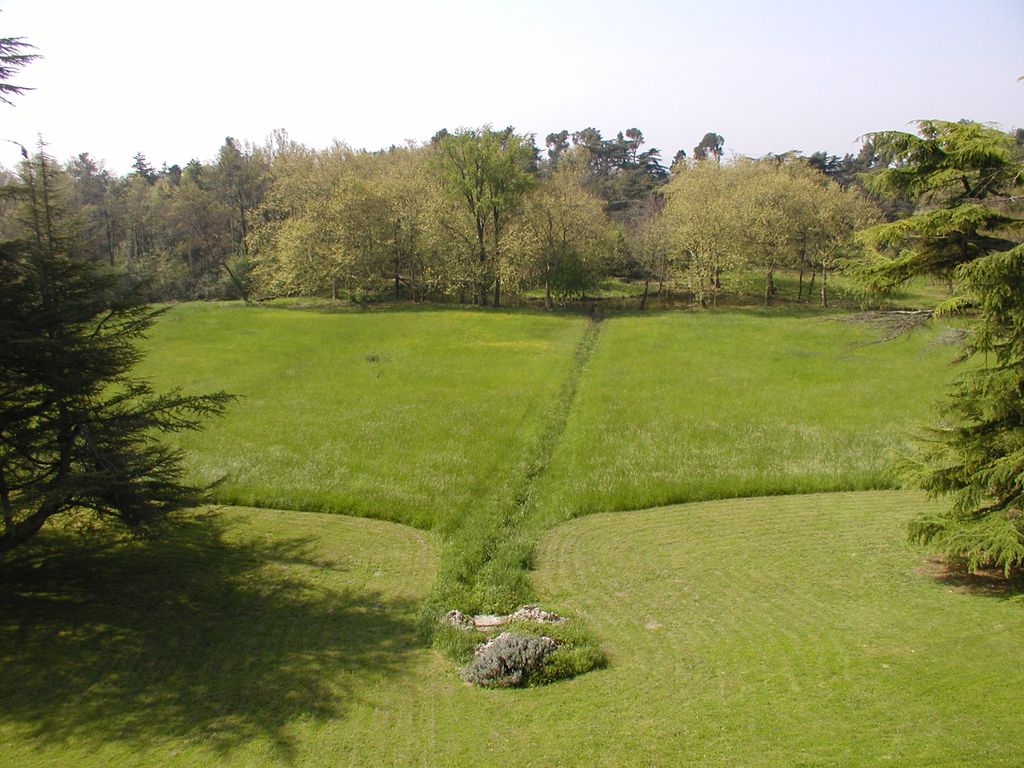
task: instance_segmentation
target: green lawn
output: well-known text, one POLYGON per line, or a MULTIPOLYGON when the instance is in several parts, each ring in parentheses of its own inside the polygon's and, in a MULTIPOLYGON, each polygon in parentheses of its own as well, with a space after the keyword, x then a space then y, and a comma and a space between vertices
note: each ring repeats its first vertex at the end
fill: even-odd
POLYGON ((203 482, 226 477, 215 493, 221 503, 343 513, 388 519, 438 531, 441 536, 441 564, 431 609, 506 610, 534 597, 523 570, 543 529, 577 514, 717 497, 893 486, 888 455, 918 418, 925 419, 950 372, 947 363, 953 349, 936 345, 933 331, 885 344, 869 344, 876 330, 839 321, 840 315, 745 310, 613 316, 595 325, 584 318, 538 312, 496 312, 457 308, 417 308, 331 311, 198 304, 175 307, 156 325, 143 369, 161 388, 177 384, 192 392, 224 388, 243 397, 205 431, 182 435, 192 475, 203 482))
POLYGON ((495 692, 464 686, 449 663, 416 640, 414 619, 436 563, 429 535, 387 523, 339 516, 238 509, 195 518, 158 543, 87 546, 68 540, 59 555, 41 556, 55 540, 40 542, 35 556, 3 565, 0 660, 0 766, 380 766, 384 765, 661 766, 1019 766, 1024 743, 1019 724, 1019 692, 1024 684, 1024 592, 1021 584, 949 579, 904 541, 901 528, 926 502, 915 492, 868 492, 716 501, 636 512, 593 515, 551 530, 542 540, 533 577, 540 596, 588 623, 610 655, 610 667, 551 687, 495 692))
POLYGON ((611 666, 566 685, 565 707, 548 723, 547 756, 554 765, 575 754, 580 765, 809 766, 1019 766, 1024 749, 1018 694, 1024 684, 1024 585, 984 579, 943 579, 940 570, 903 542, 904 523, 926 503, 918 493, 869 492, 720 501, 584 518, 550 532, 540 548, 537 581, 542 594, 578 612, 606 645, 611 666), (587 734, 574 743, 565 736, 574 728, 587 734))
POLYGON ((599 511, 636 509, 683 501, 729 497, 894 487, 896 480, 890 469, 893 453, 904 446, 907 431, 933 416, 933 405, 954 373, 948 364, 956 348, 941 344, 942 328, 929 329, 883 344, 872 343, 878 331, 844 321, 845 315, 804 315, 773 311, 745 310, 624 316, 605 321, 560 442, 536 490, 537 503, 546 522, 599 511))
POLYGON ((191 393, 223 389, 241 396, 224 418, 211 422, 206 430, 179 436, 192 478, 205 483, 225 478, 214 493, 219 503, 341 513, 398 521, 440 533, 443 561, 430 602, 430 611, 511 609, 532 596, 518 553, 497 564, 494 555, 505 547, 531 479, 545 459, 554 426, 562 427, 566 390, 578 374, 574 356, 590 324, 586 319, 539 313, 428 307, 393 311, 332 311, 194 304, 175 307, 155 326, 142 370, 160 388, 180 386, 191 393))
POLYGON ((587 321, 538 313, 500 313, 442 308, 401 311, 331 312, 253 308, 236 305, 190 304, 175 307, 155 326, 141 371, 159 387, 180 386, 190 393, 224 389, 242 397, 203 432, 184 434, 179 442, 189 453, 188 468, 194 477, 205 482, 227 478, 217 491, 218 502, 253 506, 337 512, 388 519, 424 528, 455 529, 466 515, 519 478, 522 455, 532 451, 572 364, 573 352, 587 321))
POLYGON ((219 502, 377 517, 452 532, 483 505, 504 503, 528 481, 531 499, 542 508, 570 515, 727 496, 892 487, 890 460, 916 422, 927 421, 954 371, 948 364, 955 348, 941 344, 942 329, 929 329, 883 344, 872 344, 878 330, 842 321, 845 315, 751 310, 621 315, 600 322, 593 355, 574 371, 574 358, 589 323, 586 319, 540 313, 436 309, 337 313, 197 304, 176 307, 155 327, 142 371, 160 387, 176 385, 193 392, 224 388, 243 397, 205 431, 182 436, 192 475, 201 482, 227 477, 217 491, 219 502), (561 402, 573 377, 577 378, 574 402, 561 402))
POLYGON ((243 397, 203 432, 181 436, 192 477, 206 482, 227 475, 216 491, 220 501, 293 510, 230 509, 194 515, 155 541, 85 543, 72 533, 49 532, 27 552, 0 566, 0 741, 0 766, 446 765, 1018 765, 1023 745, 1018 726, 1024 599, 1020 583, 948 579, 904 542, 905 523, 927 503, 915 493, 887 491, 722 500, 726 497, 892 487, 891 456, 953 375, 941 327, 874 345, 876 330, 833 313, 742 310, 613 316, 594 324, 584 317, 457 308, 245 308, 233 304, 175 306, 155 327, 143 371, 159 388, 226 389, 243 397), (507 609, 529 598, 569 615, 580 642, 604 649, 609 667, 543 688, 494 692, 465 686, 424 632, 442 609, 507 609), (721 500, 624 514, 608 511, 717 497, 721 500), (392 519, 423 530, 318 511, 392 519))

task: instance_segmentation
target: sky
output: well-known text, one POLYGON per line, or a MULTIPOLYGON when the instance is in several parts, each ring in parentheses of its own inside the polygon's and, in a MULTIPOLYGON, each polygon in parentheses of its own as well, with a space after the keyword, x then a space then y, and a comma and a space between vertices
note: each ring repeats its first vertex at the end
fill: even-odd
POLYGON ((751 1, 627 0, 474 0, 287 0, 174 0, 0 0, 0 37, 25 37, 43 55, 11 81, 34 89, 0 111, 0 165, 14 166, 19 143, 32 146, 41 135, 51 154, 63 160, 86 151, 116 173, 128 172, 134 155, 142 151, 153 166, 212 159, 226 136, 262 144, 274 129, 286 129, 292 139, 320 149, 339 139, 356 148, 377 149, 411 140, 426 141, 440 128, 513 125, 520 133, 535 133, 540 147, 548 133, 594 126, 607 137, 636 126, 668 162, 679 148, 691 151, 708 130, 724 136, 726 152, 755 156, 792 150, 855 153, 860 136, 873 130, 911 130, 914 119, 975 119, 1012 129, 1024 123, 1024 0, 751 1))

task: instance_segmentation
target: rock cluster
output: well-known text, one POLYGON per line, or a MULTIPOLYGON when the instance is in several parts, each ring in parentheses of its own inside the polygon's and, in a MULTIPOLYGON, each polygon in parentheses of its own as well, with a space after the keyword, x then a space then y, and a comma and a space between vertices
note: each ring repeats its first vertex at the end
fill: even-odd
POLYGON ((524 605, 509 616, 512 621, 521 620, 543 623, 558 624, 562 623, 566 620, 557 614, 549 611, 544 610, 535 605, 524 605))
POLYGON ((507 624, 512 621, 529 621, 537 623, 558 624, 562 623, 566 620, 557 614, 543 609, 535 605, 524 605, 511 614, 507 615, 500 615, 484 614, 472 616, 463 613, 457 609, 449 611, 443 618, 443 623, 468 631, 474 629, 482 631, 490 631, 507 624))
POLYGON ((474 618, 456 609, 453 609, 446 613, 442 621, 444 623, 466 631, 473 630, 475 627, 474 618))

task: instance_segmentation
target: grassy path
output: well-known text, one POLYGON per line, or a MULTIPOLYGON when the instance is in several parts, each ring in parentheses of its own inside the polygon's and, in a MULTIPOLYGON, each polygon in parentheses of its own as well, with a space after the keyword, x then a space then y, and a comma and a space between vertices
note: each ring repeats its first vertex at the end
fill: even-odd
POLYGON ((595 348, 603 323, 589 321, 580 336, 573 354, 571 367, 564 376, 558 395, 539 418, 534 440, 526 446, 509 473, 508 484, 498 486, 476 515, 466 517, 463 526, 450 537, 434 594, 428 607, 428 613, 435 614, 457 606, 464 610, 508 612, 536 598, 528 577, 528 571, 537 541, 545 529, 544 521, 537 516, 536 486, 547 470, 552 456, 560 442, 589 360, 595 348))

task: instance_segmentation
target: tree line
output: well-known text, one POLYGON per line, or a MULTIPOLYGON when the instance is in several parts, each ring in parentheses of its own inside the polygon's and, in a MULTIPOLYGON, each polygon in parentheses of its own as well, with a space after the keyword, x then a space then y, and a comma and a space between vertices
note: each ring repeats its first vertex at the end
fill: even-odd
MULTIPOLYGON (((154 168, 142 153, 135 155, 131 173, 118 177, 85 152, 62 164, 52 163, 55 189, 75 222, 84 253, 96 261, 118 266, 145 282, 151 299, 259 298, 285 295, 390 296, 416 301, 428 299, 500 305, 504 295, 535 290, 548 306, 583 295, 610 275, 643 280, 646 297, 651 288, 681 292, 703 305, 714 305, 736 275, 756 271, 764 276, 764 303, 775 297, 774 274, 780 268, 800 274, 798 301, 815 291, 826 304, 828 272, 857 249, 852 232, 898 209, 866 194, 859 176, 881 162, 869 140, 859 155, 798 154, 724 158, 724 137, 709 131, 693 149, 692 158, 680 150, 666 167, 657 148, 646 148, 643 133, 634 127, 607 139, 594 127, 548 134, 541 150, 532 135, 486 127, 439 132, 428 141, 370 153, 338 142, 322 150, 304 146, 279 130, 260 146, 227 138, 213 160, 154 168)), ((5 173, 6 183, 16 183, 17 175, 5 173)))

